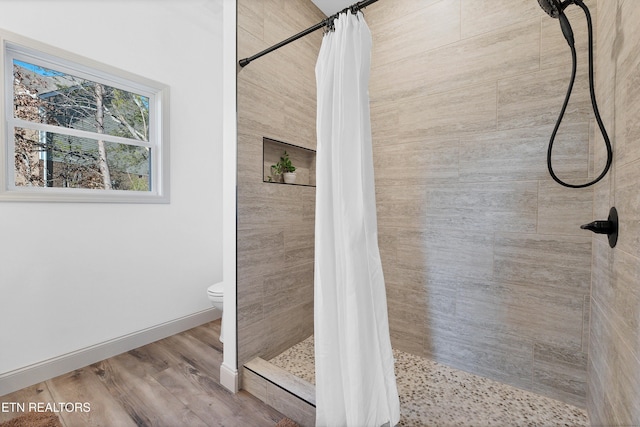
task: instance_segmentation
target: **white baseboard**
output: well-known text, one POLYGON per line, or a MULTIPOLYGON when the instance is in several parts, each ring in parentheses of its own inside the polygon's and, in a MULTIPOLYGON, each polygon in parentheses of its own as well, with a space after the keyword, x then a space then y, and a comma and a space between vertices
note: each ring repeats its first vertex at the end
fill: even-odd
POLYGON ((220 318, 220 312, 213 308, 206 310, 104 342, 15 370, 0 375, 0 397, 29 386, 72 371, 164 338, 220 318))
POLYGON ((223 363, 220 368, 220 384, 226 388, 230 391, 235 394, 239 391, 239 380, 238 370, 229 367, 223 363))

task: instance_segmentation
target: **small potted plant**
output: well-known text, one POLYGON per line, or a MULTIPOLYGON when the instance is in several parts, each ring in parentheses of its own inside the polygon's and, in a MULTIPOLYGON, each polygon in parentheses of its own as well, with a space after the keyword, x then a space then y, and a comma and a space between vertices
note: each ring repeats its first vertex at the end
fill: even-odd
POLYGON ((296 172, 295 174, 296 167, 292 165, 292 163, 287 152, 285 150, 283 154, 280 158, 279 162, 271 166, 275 176, 276 175, 282 175, 285 183, 291 184, 295 183, 296 177, 296 172))

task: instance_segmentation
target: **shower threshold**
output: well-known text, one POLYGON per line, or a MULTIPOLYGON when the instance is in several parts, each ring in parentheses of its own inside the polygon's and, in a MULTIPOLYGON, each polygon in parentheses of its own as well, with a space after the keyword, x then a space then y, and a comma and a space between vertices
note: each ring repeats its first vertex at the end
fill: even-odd
POLYGON ((284 369, 261 358, 257 357, 245 363, 242 378, 242 388, 297 423, 302 427, 311 427, 315 425, 315 385, 297 377, 284 369))

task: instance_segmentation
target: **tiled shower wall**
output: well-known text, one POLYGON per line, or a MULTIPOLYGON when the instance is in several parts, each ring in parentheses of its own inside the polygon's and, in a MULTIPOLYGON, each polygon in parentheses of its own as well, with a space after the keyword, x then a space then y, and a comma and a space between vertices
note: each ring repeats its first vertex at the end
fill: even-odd
MULTIPOLYGON (((315 150, 315 125, 316 103, 314 67, 323 33, 317 32, 253 62, 238 72, 238 229, 237 233, 238 267, 238 348, 239 366, 256 356, 269 359, 313 333, 313 263, 315 188, 263 182, 262 143, 263 136, 315 150)), ((238 0, 238 58, 248 57, 324 19, 324 15, 308 0, 238 0)))
MULTIPOLYGON (((636 189, 640 174, 638 139, 640 39, 633 23, 640 22, 640 6, 633 0, 586 1, 597 24, 597 62, 598 94, 604 119, 615 142, 616 157, 612 174, 593 191, 562 189, 549 179, 545 167, 546 144, 567 86, 570 62, 568 50, 556 21, 546 17, 533 0, 493 0, 382 0, 365 11, 374 39, 371 91, 380 240, 387 284, 394 346, 470 371, 584 406, 585 402, 587 348, 590 352, 588 407, 593 424, 639 424, 640 364, 639 326, 640 239, 640 208, 636 189), (620 244, 612 251, 601 236, 593 239, 594 258, 590 338, 589 333, 591 238, 577 227, 596 218, 605 218, 610 206, 616 204, 621 216, 620 244)), ((313 69, 320 41, 319 32, 254 62, 239 73, 239 218, 238 243, 239 363, 258 355, 269 357, 312 331, 313 189, 261 183, 261 136, 315 148, 315 87, 313 69)), ((594 130, 586 83, 586 31, 580 10, 572 6, 569 10, 579 47, 580 76, 555 149, 556 168, 566 180, 582 181, 603 165, 602 139, 594 130)), ((322 19, 322 15, 307 1, 239 0, 239 57, 246 57, 322 19)))
MULTIPOLYGON (((594 209, 596 218, 606 218, 611 206, 616 206, 620 220, 620 233, 617 248, 611 249, 604 238, 595 238, 593 243, 594 259, 591 307, 591 331, 589 355, 589 389, 587 405, 592 425, 640 425, 640 319, 640 33, 637 26, 640 21, 640 2, 633 0, 600 0, 598 18, 597 82, 602 114, 614 143, 615 156, 611 175, 596 187, 594 209)), ((602 145, 602 138, 598 136, 595 143, 597 158, 602 159, 605 155, 602 145)))
MULTIPOLYGON (((578 227, 593 220, 593 189, 565 189, 551 180, 546 169, 546 146, 566 91, 570 73, 571 55, 557 20, 547 17, 534 0, 381 0, 364 11, 375 41, 370 89, 380 246, 386 281, 393 347, 435 359, 442 363, 581 406, 586 405, 589 312, 592 248, 591 235, 578 227)), ((583 182, 593 175, 593 117, 590 110, 586 65, 587 40, 584 16, 576 6, 566 10, 573 24, 581 64, 571 102, 558 136, 554 159, 558 175, 571 182, 583 182)), ((587 1, 595 21, 597 14, 596 0, 587 1)))

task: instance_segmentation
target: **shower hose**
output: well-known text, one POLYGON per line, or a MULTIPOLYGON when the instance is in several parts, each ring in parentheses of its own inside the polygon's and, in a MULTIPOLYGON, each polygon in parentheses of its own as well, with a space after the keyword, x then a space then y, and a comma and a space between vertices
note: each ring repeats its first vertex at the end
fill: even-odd
POLYGON ((547 164, 550 175, 556 182, 566 187, 575 188, 583 188, 593 185, 601 180, 607 173, 610 169, 613 157, 610 140, 600 116, 595 95, 593 65, 593 33, 591 17, 588 9, 581 0, 574 0, 574 3, 582 8, 586 17, 588 29, 589 86, 592 106, 597 123, 604 139, 607 153, 607 159, 606 164, 601 174, 592 181, 582 184, 572 184, 564 182, 555 174, 552 164, 552 151, 555 138, 567 107, 576 77, 577 61, 576 49, 574 44, 573 35, 569 22, 564 13, 560 13, 560 22, 563 33, 570 47, 572 56, 572 72, 569 85, 562 108, 559 115, 550 139, 547 154, 547 164))

